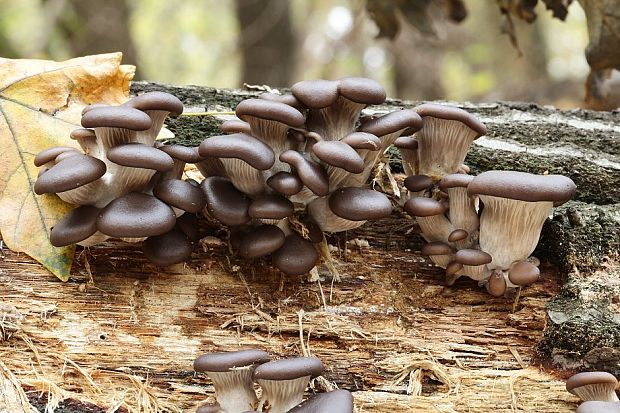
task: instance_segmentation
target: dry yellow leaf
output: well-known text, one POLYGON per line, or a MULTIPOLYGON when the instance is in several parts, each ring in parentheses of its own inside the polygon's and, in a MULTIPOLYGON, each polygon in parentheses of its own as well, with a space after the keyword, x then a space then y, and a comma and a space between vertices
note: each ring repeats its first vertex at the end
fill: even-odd
POLYGON ((71 131, 80 126, 80 112, 85 105, 100 102, 111 104, 118 104, 126 101, 129 93, 129 83, 135 72, 134 66, 121 65, 122 53, 115 53, 77 58, 62 62, 38 60, 13 60, 0 58, 0 149, 0 230, 4 243, 13 251, 26 253, 41 263, 64 282, 68 279, 75 247, 56 248, 49 243, 49 229, 72 207, 53 195, 36 196, 32 190, 38 171, 33 162, 34 156, 41 151, 52 146, 77 146, 69 137, 71 131))

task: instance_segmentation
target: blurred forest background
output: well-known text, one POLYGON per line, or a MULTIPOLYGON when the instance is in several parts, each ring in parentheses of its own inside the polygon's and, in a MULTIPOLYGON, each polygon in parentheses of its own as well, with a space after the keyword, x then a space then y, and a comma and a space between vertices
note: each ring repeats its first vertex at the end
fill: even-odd
POLYGON ((585 13, 577 1, 555 0, 569 8, 565 21, 553 17, 542 2, 525 0, 181 0, 0 0, 0 57, 62 60, 81 55, 118 51, 124 52, 124 62, 137 65, 137 78, 176 84, 194 84, 218 87, 240 87, 243 83, 288 86, 301 79, 364 76, 376 79, 386 87, 389 96, 417 100, 439 99, 480 101, 511 100, 530 101, 567 108, 584 106, 584 83, 590 71, 584 51, 588 43, 588 30, 585 13), (501 13, 499 5, 512 3, 528 4, 536 15, 510 19, 509 13, 501 13), (395 12, 393 22, 375 13, 383 7, 417 7, 422 6, 424 12, 408 18, 401 11, 395 12), (447 9, 445 4, 466 6, 467 15, 457 9, 447 9))

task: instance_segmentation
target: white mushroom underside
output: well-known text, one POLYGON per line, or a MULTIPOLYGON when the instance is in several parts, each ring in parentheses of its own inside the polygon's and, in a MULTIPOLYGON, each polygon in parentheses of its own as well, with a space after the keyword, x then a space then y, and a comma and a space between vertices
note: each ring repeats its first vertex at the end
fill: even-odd
POLYGON ((255 196, 263 192, 266 188, 265 179, 261 171, 253 167, 244 161, 234 158, 223 158, 221 160, 226 172, 226 176, 228 176, 233 185, 240 191, 246 194, 255 196))
POLYGON ((262 389, 262 393, 259 405, 259 411, 261 411, 265 405, 269 405, 269 413, 285 413, 297 405, 302 402, 304 392, 309 382, 311 376, 305 376, 300 378, 288 380, 271 380, 259 379, 257 380, 262 389))
POLYGON ((448 238, 449 235, 454 229, 450 222, 443 214, 424 217, 416 216, 416 221, 420 227, 424 239, 428 242, 433 242, 440 241, 449 245, 448 238))
POLYGON ((329 206, 328 197, 322 197, 314 200, 307 207, 310 217, 318 224, 322 231, 327 232, 340 232, 357 228, 364 224, 367 221, 353 221, 342 218, 332 212, 329 206))
POLYGON ((205 372, 211 379, 215 388, 217 403, 218 401, 222 413, 240 413, 253 410, 256 406, 258 399, 255 392, 252 378, 254 366, 233 369, 227 372, 205 372))
POLYGON ((418 152, 417 157, 419 164, 416 174, 422 174, 427 175, 435 179, 439 179, 448 174, 456 173, 463 162, 469 147, 478 134, 464 123, 454 120, 446 120, 428 116, 424 118, 424 123, 422 129, 415 134, 418 144, 418 152))
POLYGON ((581 400, 586 401, 600 401, 615 402, 619 400, 614 390, 614 385, 610 383, 605 384, 594 384, 586 385, 572 389, 572 393, 578 396, 581 400))
POLYGON ((448 264, 454 260, 454 255, 433 255, 428 257, 431 259, 431 260, 435 265, 445 269, 448 265, 448 264))
POLYGON ((335 102, 328 107, 320 109, 311 109, 306 122, 308 130, 315 132, 322 136, 326 140, 341 140, 354 130, 358 118, 362 110, 366 105, 353 102, 341 96, 339 96, 335 102))
POLYGON ((476 211, 474 199, 468 196, 466 187, 447 188, 449 206, 448 217, 454 228, 466 230, 469 237, 459 244, 459 249, 464 248, 468 248, 474 244, 476 235, 479 225, 479 219, 476 211))
POLYGON ((489 278, 491 272, 486 265, 473 266, 467 265, 463 265, 463 268, 456 273, 459 275, 463 275, 477 281, 483 281, 489 278))
POLYGON ((508 270, 514 262, 526 260, 534 250, 538 242, 544 221, 549 215, 553 206, 552 202, 547 201, 535 202, 528 202, 484 195, 480 195, 480 201, 485 205, 480 218, 480 232, 479 239, 480 249, 491 255, 493 259, 491 263, 487 265, 490 269, 508 270))

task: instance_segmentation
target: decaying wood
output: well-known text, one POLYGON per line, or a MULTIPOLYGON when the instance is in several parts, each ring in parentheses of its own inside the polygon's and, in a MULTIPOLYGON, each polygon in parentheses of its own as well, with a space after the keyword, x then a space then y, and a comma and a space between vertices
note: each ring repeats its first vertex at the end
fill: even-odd
MULTIPOLYGON (((441 273, 416 252, 421 244, 410 219, 398 211, 390 218, 329 239, 342 281, 334 284, 324 269, 322 282, 311 283, 299 277, 285 277, 263 262, 245 263, 230 254, 225 244, 214 242, 196 248, 189 263, 162 269, 146 262, 137 245, 109 242, 78 253, 70 281, 62 284, 27 256, 5 250, 0 261, 0 364, 22 384, 32 404, 42 410, 47 402, 59 406, 58 412, 190 412, 214 391, 206 377, 192 373, 192 360, 203 352, 232 350, 249 346, 263 347, 277 358, 309 354, 319 356, 328 368, 322 379, 314 381, 315 390, 326 390, 336 386, 353 391, 357 412, 503 412, 528 411, 573 412, 577 399, 565 391, 563 379, 569 372, 556 370, 550 362, 566 361, 561 367, 607 366, 615 360, 613 351, 591 352, 606 346, 619 346, 616 336, 599 334, 586 345, 583 339, 589 322, 571 311, 579 307, 568 299, 586 305, 602 298, 611 300, 595 309, 605 315, 601 331, 611 331, 618 322, 614 261, 619 245, 620 130, 617 113, 563 112, 534 105, 497 103, 465 106, 489 125, 490 135, 476 144, 467 160, 474 172, 493 168, 569 174, 579 185, 577 200, 558 210, 554 219, 547 221, 537 255, 543 258, 543 280, 510 298, 492 298, 473 281, 460 279, 453 287, 441 286, 441 273), (570 350, 578 343, 590 357, 591 364, 575 364, 575 353, 570 350), (604 279, 612 293, 594 287, 604 279), (368 240, 369 248, 352 241, 356 238, 368 240), (572 341, 567 339, 574 330, 582 334, 572 341)), ((230 112, 239 101, 259 91, 232 91, 135 83, 132 91, 166 90, 180 96, 191 112, 230 112)), ((217 125, 228 115, 208 116, 182 116, 170 122, 176 142, 192 145, 217 132, 217 125)), ((376 113, 411 106, 412 102, 391 101, 385 106, 368 109, 376 113)), ((221 236, 215 229, 203 228, 205 236, 221 236)), ((391 160, 392 169, 398 171, 398 159, 391 160)))

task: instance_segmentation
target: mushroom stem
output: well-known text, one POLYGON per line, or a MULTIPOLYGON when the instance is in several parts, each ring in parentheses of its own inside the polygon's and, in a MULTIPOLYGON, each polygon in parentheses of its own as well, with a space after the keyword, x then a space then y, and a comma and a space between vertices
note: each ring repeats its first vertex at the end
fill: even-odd
POLYGON ((440 241, 448 244, 448 237, 454 229, 449 220, 442 213, 437 215, 427 216, 428 217, 417 216, 416 221, 420 227, 424 239, 428 242, 433 242, 440 241))
POLYGON ((217 401, 220 405, 221 411, 227 413, 239 413, 255 409, 258 399, 254 390, 252 376, 254 370, 254 366, 248 366, 234 369, 227 372, 205 372, 212 380, 216 393, 217 401))
POLYGON ((457 242, 458 249, 473 247, 477 241, 478 235, 479 220, 475 206, 475 201, 472 197, 468 196, 466 187, 453 187, 447 189, 449 206, 448 217, 451 223, 455 228, 466 230, 469 236, 465 239, 457 242))
POLYGON ((259 379, 257 380, 263 390, 258 409, 261 412, 267 403, 269 406, 269 413, 285 413, 297 405, 302 402, 304 392, 310 380, 311 376, 304 376, 299 378, 288 380, 271 380, 259 379))

